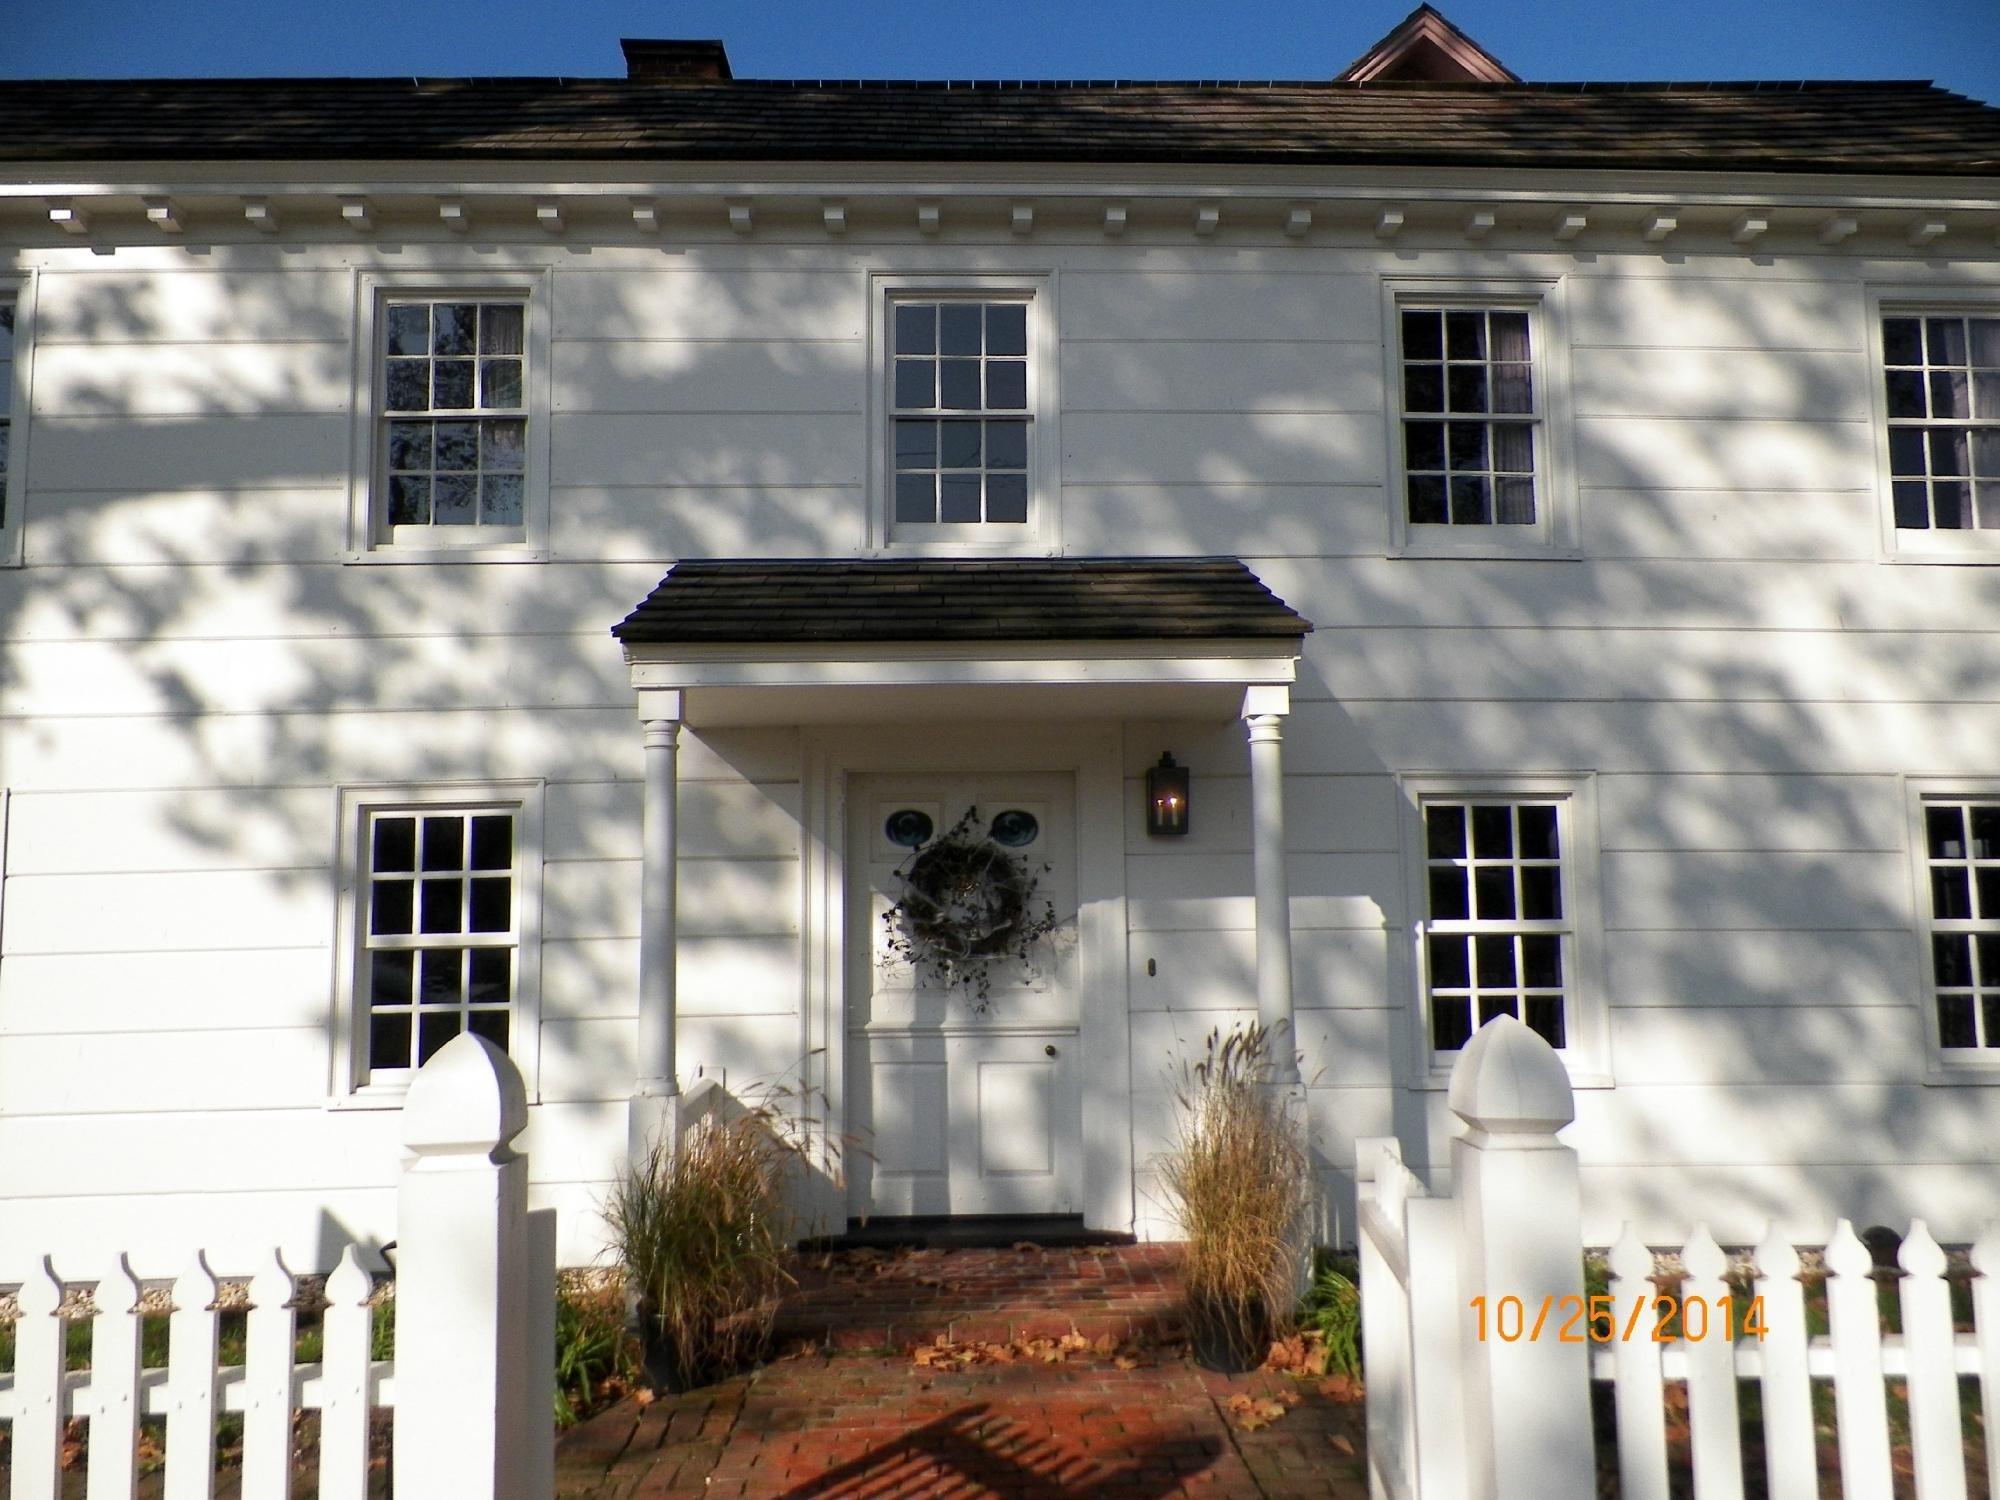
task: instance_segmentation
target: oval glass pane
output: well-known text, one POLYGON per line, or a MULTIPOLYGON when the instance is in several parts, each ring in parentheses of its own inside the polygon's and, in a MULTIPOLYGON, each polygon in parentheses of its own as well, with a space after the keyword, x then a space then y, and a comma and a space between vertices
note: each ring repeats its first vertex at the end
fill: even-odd
POLYGON ((891 814, 885 822, 884 833, 889 842, 901 847, 915 848, 930 840, 935 824, 928 814, 916 809, 901 809, 891 814))
POLYGON ((1039 832, 1039 823, 1032 813, 1019 809, 1011 809, 1001 812, 993 820, 988 833, 993 841, 1007 847, 1022 847, 1034 841, 1039 832))

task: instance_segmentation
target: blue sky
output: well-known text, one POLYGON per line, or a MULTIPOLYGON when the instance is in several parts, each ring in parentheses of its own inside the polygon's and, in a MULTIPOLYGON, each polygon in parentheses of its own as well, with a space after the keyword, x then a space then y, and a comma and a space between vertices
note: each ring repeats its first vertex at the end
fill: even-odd
MULTIPOLYGON (((1252 5, 1168 0, 754 0, 315 0, 13 0, 0 39, 0 77, 370 74, 618 74, 620 35, 723 38, 739 75, 789 77, 1314 77, 1334 73, 1402 18, 1416 0, 1266 0, 1252 5)), ((1524 77, 1532 79, 1922 78, 2000 104, 2000 0, 1617 0, 1445 0, 1438 8, 1524 77)))

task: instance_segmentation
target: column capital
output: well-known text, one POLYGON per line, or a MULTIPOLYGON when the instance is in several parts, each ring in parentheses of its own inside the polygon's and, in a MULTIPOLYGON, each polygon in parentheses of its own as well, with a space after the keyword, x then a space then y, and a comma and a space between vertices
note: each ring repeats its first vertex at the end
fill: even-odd
POLYGON ((1239 716, 1247 720, 1288 715, 1290 709, 1290 691, 1288 686, 1281 684, 1251 685, 1246 688, 1239 716))
POLYGON ((662 719, 649 719, 642 721, 643 742, 646 749, 676 749, 682 724, 679 718, 662 719))

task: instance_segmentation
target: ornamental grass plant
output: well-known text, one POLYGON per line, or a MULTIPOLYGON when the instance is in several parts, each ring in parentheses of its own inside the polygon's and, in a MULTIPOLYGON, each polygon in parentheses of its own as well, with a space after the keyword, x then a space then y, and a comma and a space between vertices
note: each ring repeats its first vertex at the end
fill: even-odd
POLYGON ((1185 1243, 1182 1260, 1183 1289, 1196 1356, 1203 1363, 1230 1369, 1250 1369, 1264 1357, 1273 1339, 1288 1333, 1304 1246, 1311 1171, 1303 1121, 1289 1108, 1277 1080, 1273 1035, 1267 1028, 1255 1025, 1225 1035, 1210 1031, 1202 1060, 1183 1067, 1176 1095, 1181 1118, 1175 1143, 1159 1162, 1163 1180, 1178 1207, 1185 1243))
POLYGON ((656 1142, 613 1189, 603 1210, 613 1251, 622 1263, 638 1307, 646 1379, 657 1388, 688 1390, 739 1369, 764 1351, 783 1288, 793 1280, 785 1265, 795 1225, 786 1205, 786 1182, 803 1153, 779 1107, 769 1100, 724 1119, 709 1114, 684 1132, 678 1152, 666 1141, 656 1142))

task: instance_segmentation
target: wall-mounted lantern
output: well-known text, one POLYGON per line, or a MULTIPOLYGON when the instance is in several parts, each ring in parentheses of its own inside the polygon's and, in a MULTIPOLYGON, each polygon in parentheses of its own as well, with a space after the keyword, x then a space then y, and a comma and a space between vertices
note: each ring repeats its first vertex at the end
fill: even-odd
POLYGON ((1163 753, 1158 764, 1148 769, 1146 776, 1147 814, 1147 833, 1154 836, 1185 835, 1189 830, 1190 774, 1188 769, 1176 764, 1171 753, 1163 753))

